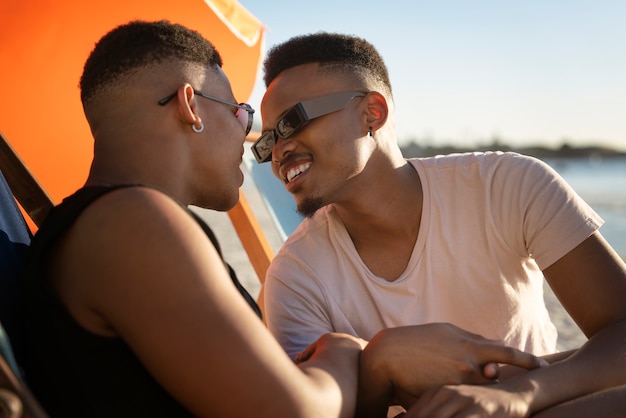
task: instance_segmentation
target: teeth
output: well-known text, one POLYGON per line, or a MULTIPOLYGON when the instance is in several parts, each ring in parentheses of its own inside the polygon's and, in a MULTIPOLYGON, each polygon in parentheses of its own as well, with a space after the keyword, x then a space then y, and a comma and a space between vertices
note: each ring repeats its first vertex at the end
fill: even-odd
POLYGON ((287 182, 288 182, 292 181, 295 177, 309 169, 311 165, 311 163, 307 163, 300 165, 291 169, 287 172, 286 178, 287 182))

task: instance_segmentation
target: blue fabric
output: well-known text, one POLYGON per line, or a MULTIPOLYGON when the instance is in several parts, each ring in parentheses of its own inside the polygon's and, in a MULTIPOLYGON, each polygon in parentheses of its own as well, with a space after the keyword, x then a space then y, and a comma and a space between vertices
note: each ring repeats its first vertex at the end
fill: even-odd
POLYGON ((21 304, 19 279, 21 274, 31 237, 30 231, 19 209, 12 193, 0 170, 0 323, 3 328, 0 333, 0 344, 2 353, 18 376, 19 370, 13 356, 12 348, 19 354, 22 341, 22 323, 21 304))
POLYGON ((11 368, 16 376, 22 377, 21 374, 20 369, 15 359, 10 342, 3 327, 0 324, 0 353, 6 362, 11 368))
POLYGON ((283 241, 297 228, 304 218, 297 211, 294 199, 289 192, 286 191, 285 187, 274 175, 271 170, 271 164, 259 164, 252 162, 249 170, 260 193, 271 215, 283 241))

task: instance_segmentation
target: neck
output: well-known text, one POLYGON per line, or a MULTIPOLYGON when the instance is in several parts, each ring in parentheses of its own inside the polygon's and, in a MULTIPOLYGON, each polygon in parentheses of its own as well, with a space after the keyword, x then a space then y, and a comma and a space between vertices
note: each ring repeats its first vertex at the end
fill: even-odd
POLYGON ((184 179, 184 174, 175 167, 163 166, 159 161, 146 158, 134 161, 110 159, 95 158, 92 164, 85 186, 129 184, 137 184, 149 186, 156 188, 171 196, 181 202, 187 202, 189 199, 183 184, 180 180, 184 179))
POLYGON ((375 183, 370 185, 367 192, 347 203, 335 203, 335 209, 345 226, 357 248, 375 240, 385 239, 406 241, 414 243, 417 237, 421 215, 423 196, 420 178, 411 164, 405 161, 402 165, 386 174, 378 177, 375 183))

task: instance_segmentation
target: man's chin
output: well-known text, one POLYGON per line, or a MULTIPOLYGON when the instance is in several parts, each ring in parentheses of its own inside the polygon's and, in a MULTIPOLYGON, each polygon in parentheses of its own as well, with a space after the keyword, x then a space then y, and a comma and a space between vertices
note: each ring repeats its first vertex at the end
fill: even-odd
POLYGON ((326 205, 321 197, 316 197, 314 198, 306 198, 299 202, 297 206, 297 210, 301 215, 305 217, 310 218, 321 208, 326 205))

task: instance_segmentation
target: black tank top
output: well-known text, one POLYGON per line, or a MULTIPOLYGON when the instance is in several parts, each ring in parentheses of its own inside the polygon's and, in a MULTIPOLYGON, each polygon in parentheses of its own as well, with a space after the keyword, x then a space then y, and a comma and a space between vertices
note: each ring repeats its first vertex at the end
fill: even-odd
MULTIPOLYGON (((55 243, 78 217, 88 205, 105 194, 121 187, 130 187, 135 185, 84 187, 54 208, 32 241, 24 279, 24 299, 26 323, 26 340, 23 367, 27 382, 48 413, 53 418, 111 418, 138 417, 165 418, 192 417, 190 413, 164 390, 147 371, 122 339, 99 336, 84 329, 76 322, 49 287, 44 272, 45 260, 55 243)), ((251 307, 260 317, 261 313, 256 303, 239 282, 233 269, 225 263, 234 284, 251 307)), ((213 243, 221 256, 221 249, 211 229, 194 212, 183 206, 202 228, 213 243)), ((207 385, 219 384, 207 376, 207 385)))

